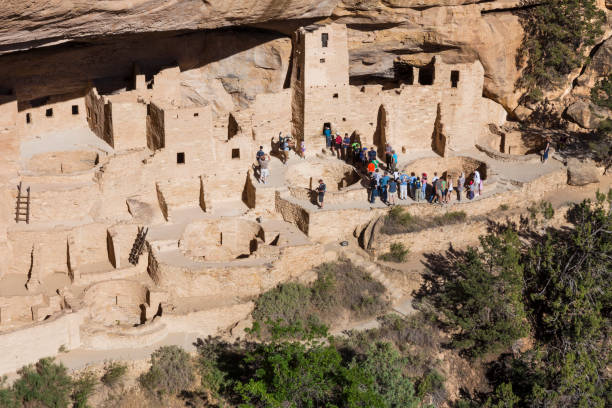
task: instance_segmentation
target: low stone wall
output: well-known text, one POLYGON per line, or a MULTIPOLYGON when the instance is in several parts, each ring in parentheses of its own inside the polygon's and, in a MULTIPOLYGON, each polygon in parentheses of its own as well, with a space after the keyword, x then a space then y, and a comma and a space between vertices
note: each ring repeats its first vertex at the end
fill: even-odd
MULTIPOLYGON (((484 216, 461 223, 426 229, 410 233, 388 235, 376 230, 369 241, 368 250, 376 257, 388 252, 393 243, 401 243, 413 253, 429 253, 444 252, 451 243, 454 249, 464 249, 470 246, 479 246, 479 236, 484 235, 488 232, 490 220, 497 222, 509 222, 518 224, 522 214, 514 213, 508 216, 501 214, 492 214, 488 220, 484 216)), ((546 222, 548 226, 557 227, 567 223, 565 217, 568 207, 564 206, 555 210, 554 217, 546 222)))
MULTIPOLYGON (((344 203, 354 201, 366 201, 368 197, 367 189, 360 187, 350 187, 337 191, 328 191, 325 195, 325 204, 331 204, 344 203)), ((317 197, 317 193, 315 190, 311 190, 307 188, 297 187, 288 187, 291 196, 299 200, 314 203, 317 197)))
POLYGON ((283 219, 294 224, 303 232, 309 236, 310 212, 298 204, 283 198, 279 192, 277 192, 275 202, 276 212, 282 215, 283 219))
POLYGON ((62 346, 68 350, 77 348, 81 346, 80 327, 84 318, 84 311, 62 314, 37 324, 0 335, 0 341, 2 352, 0 356, 0 375, 16 371, 24 365, 36 362, 41 358, 56 355, 62 346))

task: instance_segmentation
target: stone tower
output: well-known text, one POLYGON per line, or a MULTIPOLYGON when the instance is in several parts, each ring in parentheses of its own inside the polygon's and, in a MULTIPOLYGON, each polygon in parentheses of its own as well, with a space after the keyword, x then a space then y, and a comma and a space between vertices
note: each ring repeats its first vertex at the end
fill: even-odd
POLYGON ((349 63, 347 33, 346 25, 330 24, 328 25, 313 25, 301 28, 294 34, 294 54, 292 72, 292 110, 293 132, 297 139, 305 141, 307 152, 312 153, 320 150, 324 145, 323 128, 325 124, 330 124, 333 132, 337 131, 344 135, 343 123, 347 121, 350 100, 349 95, 349 63))

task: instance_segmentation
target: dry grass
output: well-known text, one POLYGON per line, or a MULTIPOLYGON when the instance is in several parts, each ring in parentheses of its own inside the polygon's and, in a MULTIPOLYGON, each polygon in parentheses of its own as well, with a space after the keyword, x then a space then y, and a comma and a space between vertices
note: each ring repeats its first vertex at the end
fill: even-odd
POLYGON ((460 223, 465 221, 467 217, 466 213, 462 211, 453 211, 440 215, 429 217, 416 217, 405 211, 400 207, 393 207, 386 217, 381 231, 386 234, 390 235, 417 232, 425 229, 460 223))

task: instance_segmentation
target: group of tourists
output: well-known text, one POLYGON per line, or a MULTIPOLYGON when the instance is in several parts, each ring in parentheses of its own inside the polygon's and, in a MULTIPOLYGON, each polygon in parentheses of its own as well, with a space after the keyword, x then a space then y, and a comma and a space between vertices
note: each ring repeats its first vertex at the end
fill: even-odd
POLYGON ((390 172, 376 168, 372 173, 368 172, 369 179, 368 198, 372 205, 378 196, 383 203, 393 206, 397 203, 396 199, 403 200, 411 199, 417 202, 425 202, 440 204, 449 204, 455 197, 460 202, 463 196, 471 200, 482 194, 483 184, 479 171, 475 170, 472 175, 471 179, 468 183, 463 172, 459 175, 456 181, 456 188, 452 177, 445 176, 439 177, 435 171, 430 182, 426 173, 417 176, 412 171, 410 175, 394 170, 390 172))
MULTIPOLYGON (((384 149, 385 161, 384 168, 378 157, 377 149, 373 147, 363 147, 358 139, 352 138, 346 133, 343 138, 337 131, 334 136, 329 126, 325 125, 323 132, 326 140, 326 146, 338 158, 351 163, 367 174, 368 178, 368 201, 373 204, 378 196, 383 203, 394 206, 398 200, 406 200, 411 199, 417 202, 425 202, 440 204, 447 204, 456 198, 459 202, 464 197, 471 200, 482 194, 483 182, 479 171, 475 170, 468 180, 463 172, 454 180, 452 176, 444 175, 440 178, 436 171, 431 178, 424 172, 417 176, 414 171, 409 174, 398 171, 398 156, 395 150, 387 143, 384 149)), ((261 145, 256 155, 259 168, 259 182, 267 184, 270 174, 270 155, 264 152, 261 145)), ((278 137, 278 149, 282 163, 287 166, 290 150, 296 150, 295 140, 289 135, 283 136, 281 132, 278 137)), ((319 184, 314 190, 318 207, 323 208, 326 189, 324 181, 320 179, 319 184)), ((304 142, 302 140, 298 153, 300 157, 304 158, 305 154, 304 142)))

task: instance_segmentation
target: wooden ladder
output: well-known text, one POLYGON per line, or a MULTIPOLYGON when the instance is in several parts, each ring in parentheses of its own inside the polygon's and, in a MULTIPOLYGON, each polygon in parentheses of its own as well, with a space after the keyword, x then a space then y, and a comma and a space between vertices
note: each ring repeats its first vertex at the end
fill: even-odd
POLYGON ((26 195, 23 194, 22 182, 21 181, 17 187, 18 189, 17 201, 16 202, 15 219, 16 223, 23 221, 29 224, 30 212, 30 187, 28 186, 26 190, 26 195))
POLYGON ((134 265, 138 265, 139 258, 142 253, 144 249, 145 239, 148 232, 148 228, 141 227, 143 228, 138 228, 137 236, 129 256, 129 262, 134 265))

